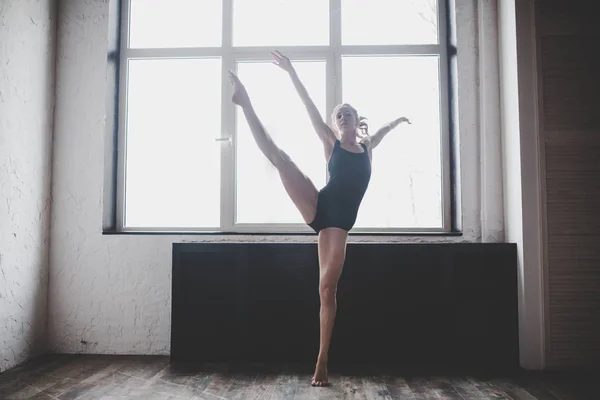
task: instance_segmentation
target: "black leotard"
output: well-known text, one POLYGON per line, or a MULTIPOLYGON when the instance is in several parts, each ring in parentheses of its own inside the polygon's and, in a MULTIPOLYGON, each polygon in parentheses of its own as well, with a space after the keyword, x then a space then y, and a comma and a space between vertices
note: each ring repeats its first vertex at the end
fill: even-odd
POLYGON ((326 185, 319 191, 316 216, 312 222, 308 224, 317 234, 321 230, 328 227, 337 227, 349 231, 354 225, 360 204, 363 198, 369 183, 371 175, 371 163, 366 146, 361 143, 364 151, 360 153, 351 152, 342 148, 340 141, 336 140, 328 165, 329 179, 326 185))

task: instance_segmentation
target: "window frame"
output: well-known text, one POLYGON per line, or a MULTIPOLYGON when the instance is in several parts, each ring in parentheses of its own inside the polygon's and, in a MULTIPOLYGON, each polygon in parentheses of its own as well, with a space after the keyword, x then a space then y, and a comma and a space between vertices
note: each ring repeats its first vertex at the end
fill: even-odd
MULTIPOLYGON (((238 111, 231 101, 231 91, 227 70, 237 71, 238 62, 249 62, 271 61, 270 53, 275 47, 267 46, 233 47, 233 0, 222 0, 222 42, 220 47, 152 48, 129 48, 130 0, 121 0, 118 48, 118 63, 116 144, 115 198, 113 223, 116 231, 124 233, 199 233, 296 234, 314 233, 305 223, 283 224, 245 224, 235 223, 236 203, 236 130, 238 111), (125 227, 126 137, 128 73, 128 62, 133 59, 214 58, 221 58, 221 136, 214 139, 221 142, 221 202, 220 227, 167 227, 125 227)), ((353 227, 351 234, 443 234, 452 232, 453 221, 452 202, 452 191, 450 107, 450 83, 449 70, 448 7, 447 0, 437 0, 438 44, 420 45, 342 45, 342 35, 341 0, 329 0, 329 45, 317 46, 276 46, 292 60, 326 61, 326 115, 330 115, 334 107, 342 101, 342 58, 349 55, 360 56, 438 56, 440 65, 439 72, 439 100, 440 126, 442 227, 437 228, 398 227, 380 228, 353 227)))

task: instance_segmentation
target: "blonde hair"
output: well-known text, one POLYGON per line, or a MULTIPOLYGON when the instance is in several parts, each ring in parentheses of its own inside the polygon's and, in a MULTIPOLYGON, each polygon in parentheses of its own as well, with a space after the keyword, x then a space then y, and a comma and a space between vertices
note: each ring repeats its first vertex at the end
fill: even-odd
MULTIPOLYGON (((358 122, 358 128, 360 131, 359 138, 363 138, 369 135, 368 129, 367 118, 360 116, 357 111, 354 107, 347 103, 343 103, 336 106, 333 111, 331 117, 332 126, 336 127, 336 120, 337 120, 336 116, 340 109, 344 107, 349 108, 354 114, 358 122)), ((340 135, 337 129, 334 129, 336 135, 340 135)))

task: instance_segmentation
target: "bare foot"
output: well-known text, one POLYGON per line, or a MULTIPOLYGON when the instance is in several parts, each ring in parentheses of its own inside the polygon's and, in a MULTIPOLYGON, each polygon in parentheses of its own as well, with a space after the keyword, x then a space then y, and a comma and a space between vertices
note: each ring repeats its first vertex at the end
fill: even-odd
POLYGON ((311 386, 318 387, 328 386, 329 385, 328 378, 327 367, 326 363, 319 363, 318 361, 315 371, 315 373, 312 379, 311 386))
POLYGON ((233 86, 234 91, 232 97, 232 102, 237 105, 243 107, 249 104, 249 99, 248 94, 244 86, 237 76, 233 71, 229 71, 229 75, 230 81, 233 86))

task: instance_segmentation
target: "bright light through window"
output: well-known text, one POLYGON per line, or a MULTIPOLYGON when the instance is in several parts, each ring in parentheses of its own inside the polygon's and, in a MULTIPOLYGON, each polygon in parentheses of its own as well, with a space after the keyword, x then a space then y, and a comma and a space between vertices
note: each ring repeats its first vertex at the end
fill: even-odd
POLYGON ((209 47, 221 46, 222 14, 222 0, 130 0, 130 48, 209 47))
POLYGON ((342 0, 342 43, 346 45, 382 45, 405 44, 438 44, 437 18, 437 0, 342 0))
POLYGON ((125 217, 127 227, 195 227, 199 226, 218 227, 220 221, 221 149, 215 138, 220 136, 220 89, 221 63, 218 58, 207 59, 169 60, 133 60, 129 62, 129 91, 128 102, 125 217))
POLYGON ((442 226, 441 191, 441 168, 439 86, 438 82, 439 64, 438 57, 343 57, 343 99, 356 107, 360 114, 368 118, 371 135, 379 128, 397 117, 405 116, 411 120, 412 125, 402 125, 387 135, 382 144, 373 151, 373 171, 372 178, 357 219, 356 227, 374 227, 405 226, 434 228, 442 226), (363 71, 374 71, 366 77, 363 71))
POLYGON ((303 0, 299 1, 287 0, 233 0, 234 4, 233 25, 233 42, 235 46, 282 46, 313 45, 329 45, 329 0, 303 0))

